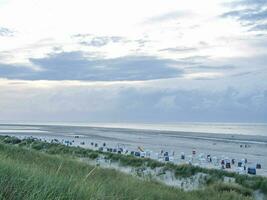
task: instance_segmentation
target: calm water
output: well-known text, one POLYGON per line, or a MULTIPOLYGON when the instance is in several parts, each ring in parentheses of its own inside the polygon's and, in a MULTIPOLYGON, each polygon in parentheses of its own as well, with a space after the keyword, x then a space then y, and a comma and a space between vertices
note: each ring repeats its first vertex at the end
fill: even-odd
POLYGON ((42 129, 37 126, 31 126, 34 125, 58 125, 85 126, 89 128, 91 127, 119 128, 141 129, 150 130, 163 130, 170 131, 193 132, 211 133, 230 134, 256 135, 267 136, 267 123, 174 123, 154 124, 120 123, 87 123, 89 124, 83 123, 36 123, 31 124, 27 123, 28 124, 19 123, 24 126, 18 126, 14 124, 0 124, 0 133, 9 132, 9 133, 14 132, 43 132, 42 129))

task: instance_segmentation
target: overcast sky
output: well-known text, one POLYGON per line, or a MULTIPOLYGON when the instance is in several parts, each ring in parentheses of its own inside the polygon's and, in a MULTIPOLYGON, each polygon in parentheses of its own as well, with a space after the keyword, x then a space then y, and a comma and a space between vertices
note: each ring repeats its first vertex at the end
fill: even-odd
POLYGON ((188 0, 114 0, 110 1, 94 0, 0 0, 0 121, 66 121, 89 122, 170 122, 191 121, 240 122, 267 122, 267 0, 206 0, 202 1, 188 0))

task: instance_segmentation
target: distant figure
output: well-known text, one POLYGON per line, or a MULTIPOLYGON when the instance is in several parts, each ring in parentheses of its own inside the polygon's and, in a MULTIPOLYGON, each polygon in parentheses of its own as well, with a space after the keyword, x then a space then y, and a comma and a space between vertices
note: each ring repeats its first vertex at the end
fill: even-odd
POLYGON ((261 169, 261 164, 257 163, 259 164, 256 164, 256 169, 261 169))
POLYGON ((225 167, 229 169, 230 167, 231 169, 231 165, 230 162, 226 162, 226 163, 225 167))
POLYGON ((210 155, 207 155, 207 161, 209 162, 213 161, 212 160, 210 155))
POLYGON ((232 159, 232 165, 236 164, 235 163, 235 159, 232 159))

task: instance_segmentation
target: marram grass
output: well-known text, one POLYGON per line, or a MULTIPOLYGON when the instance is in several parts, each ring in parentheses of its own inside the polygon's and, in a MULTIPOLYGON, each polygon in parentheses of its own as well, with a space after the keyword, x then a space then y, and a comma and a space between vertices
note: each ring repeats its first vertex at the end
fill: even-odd
POLYGON ((123 199, 133 199, 137 200, 148 199, 163 199, 170 200, 174 199, 189 200, 199 200, 203 199, 208 200, 246 200, 253 199, 250 190, 239 185, 214 184, 206 187, 206 189, 189 192, 183 191, 177 188, 171 187, 152 181, 147 181, 109 169, 102 169, 98 167, 92 166, 61 154, 56 154, 50 155, 44 152, 40 152, 36 150, 23 148, 17 144, 13 145, 0 143, 0 199, 20 200, 27 199, 33 200, 46 199, 75 199, 79 200, 88 199, 112 199, 116 200, 123 199))

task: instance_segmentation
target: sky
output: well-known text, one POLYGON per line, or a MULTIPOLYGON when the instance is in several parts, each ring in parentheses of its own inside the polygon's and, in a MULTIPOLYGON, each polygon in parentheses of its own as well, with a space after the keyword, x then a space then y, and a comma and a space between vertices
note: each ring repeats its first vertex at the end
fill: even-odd
POLYGON ((108 1, 100 0, 0 0, 0 121, 65 122, 136 122, 140 123, 191 122, 267 122, 267 0, 206 0, 200 1, 164 0, 112 0, 108 1))

